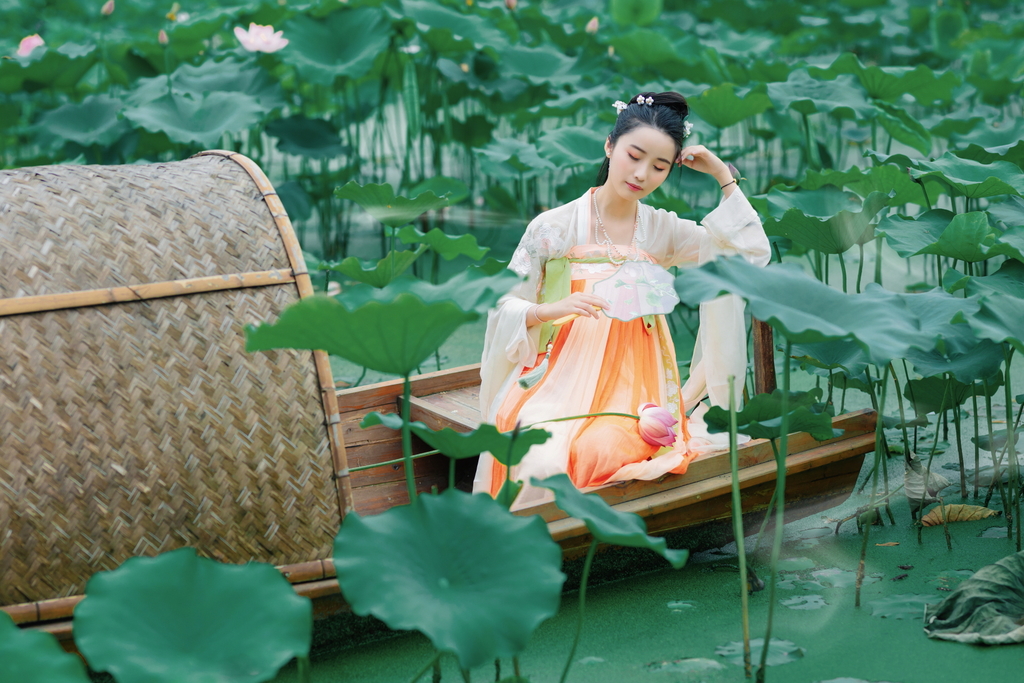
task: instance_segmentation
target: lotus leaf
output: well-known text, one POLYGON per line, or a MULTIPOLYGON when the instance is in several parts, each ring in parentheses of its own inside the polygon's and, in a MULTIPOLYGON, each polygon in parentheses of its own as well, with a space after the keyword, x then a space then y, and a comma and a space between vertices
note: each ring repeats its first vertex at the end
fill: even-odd
POLYGON ((940 507, 936 507, 920 518, 922 526, 936 526, 945 523, 968 521, 975 521, 996 516, 1000 513, 996 511, 982 506, 961 504, 953 504, 940 507))
POLYGON ((807 594, 792 597, 787 599, 781 600, 780 604, 794 610, 811 610, 826 607, 828 603, 825 602, 823 596, 815 594, 807 594))
MULTIPOLYGON (((1000 451, 1005 448, 1008 441, 1008 431, 1005 429, 994 430, 990 438, 988 434, 981 434, 971 438, 971 442, 977 444, 980 449, 991 452, 996 451, 1000 451)), ((1015 436, 1018 442, 1023 433, 1019 431, 1015 431, 1015 436)), ((992 387, 993 394, 996 387, 992 387)))
POLYGON ((611 0, 609 8, 612 19, 617 23, 623 26, 629 26, 634 25, 645 26, 653 23, 661 13, 663 8, 663 0, 611 0))
POLYGON ((371 265, 365 264, 355 256, 349 257, 338 263, 327 265, 324 269, 340 273, 351 279, 379 288, 385 287, 406 271, 425 250, 425 246, 415 250, 392 251, 378 261, 371 265))
POLYGON ((892 102, 905 94, 910 94, 920 103, 926 105, 934 104, 936 100, 946 102, 952 99, 954 88, 960 84, 960 80, 953 71, 944 71, 940 77, 930 68, 923 64, 913 67, 894 67, 864 66, 855 54, 847 52, 837 57, 827 69, 809 67, 809 73, 814 77, 831 78, 840 74, 854 74, 871 98, 892 102))
MULTIPOLYGON (((780 639, 772 638, 768 647, 767 666, 776 666, 796 661, 804 656, 805 650, 797 646, 793 642, 780 639)), ((744 646, 742 641, 734 641, 716 648, 716 654, 725 658, 732 663, 739 666, 744 666, 744 646)), ((764 647, 764 638, 750 639, 750 655, 752 661, 759 661, 764 647)))
MULTIPOLYGON (((911 401, 917 414, 922 415, 929 413, 940 413, 961 405, 975 393, 983 395, 980 386, 976 387, 970 383, 964 383, 954 379, 950 380, 942 376, 933 376, 920 379, 912 379, 906 383, 903 394, 905 398, 911 401)), ((989 388, 993 393, 997 387, 993 386, 989 388)))
POLYGON ((726 128, 765 111, 773 105, 767 94, 767 87, 762 83, 748 89, 741 89, 742 96, 738 93, 735 84, 726 82, 703 91, 696 97, 688 98, 688 105, 702 120, 719 129, 726 128))
POLYGON ((315 159, 328 159, 342 155, 345 150, 336 130, 329 122, 322 119, 311 119, 301 115, 297 115, 273 121, 266 126, 267 134, 278 139, 277 147, 282 152, 315 159))
POLYGON ((678 55, 687 53, 679 50, 681 46, 674 43, 663 33, 651 29, 639 28, 612 38, 612 45, 616 55, 620 57, 626 65, 636 67, 657 66, 667 78, 676 73, 680 77, 686 75, 686 65, 678 55))
POLYGON ((559 167, 567 167, 577 165, 597 165, 604 159, 604 147, 605 137, 590 127, 565 126, 543 133, 538 140, 539 153, 559 167))
POLYGON ((873 615, 881 618, 902 619, 923 619, 927 607, 939 601, 938 597, 934 595, 906 594, 889 596, 868 602, 873 615))
POLYGON ((774 215, 782 214, 781 218, 768 217, 764 223, 767 235, 786 237, 806 247, 830 254, 843 253, 855 245, 866 243, 875 236, 871 222, 876 214, 889 203, 889 196, 880 192, 873 192, 861 204, 855 196, 827 185, 819 190, 803 190, 792 192, 784 192, 774 188, 767 194, 768 205, 774 215))
POLYGON ((286 308, 276 323, 246 326, 248 352, 278 348, 321 349, 375 371, 405 375, 410 374, 428 357, 463 323, 478 319, 518 278, 506 269, 494 275, 482 275, 478 269, 470 268, 440 286, 421 281, 400 279, 381 289, 365 285, 348 288, 336 298, 321 296, 307 298, 286 308))
POLYGON ((916 178, 940 180, 947 188, 947 192, 955 196, 966 196, 972 198, 981 198, 1007 194, 1020 195, 1024 190, 1024 170, 1010 162, 996 161, 986 164, 954 156, 950 151, 933 161, 918 161, 915 168, 910 169, 911 175, 916 178))
POLYGON ((894 139, 911 147, 924 155, 928 155, 931 150, 932 144, 930 133, 920 122, 903 108, 883 102, 876 103, 880 109, 878 120, 883 129, 894 139))
MULTIPOLYGON (((483 80, 472 71, 464 72, 459 64, 446 58, 441 58, 436 62, 437 70, 450 80, 456 83, 464 83, 469 89, 481 91, 489 95, 499 94, 506 101, 514 100, 527 90, 529 86, 526 82, 513 78, 498 78, 491 80, 483 80)), ((467 117, 467 125, 471 120, 474 125, 462 127, 464 133, 477 133, 477 135, 459 139, 465 144, 474 147, 486 144, 490 139, 490 130, 494 127, 486 118, 480 115, 467 117), (482 139, 484 130, 486 134, 486 139, 482 139)))
POLYGON ((569 73, 578 60, 566 55, 555 47, 550 45, 544 45, 537 47, 529 47, 522 45, 512 45, 502 50, 500 62, 505 73, 523 77, 535 85, 551 84, 556 85, 571 81, 575 82, 579 78, 569 73))
POLYGON ((570 516, 583 521, 594 538, 599 542, 628 547, 647 548, 659 554, 677 569, 685 565, 690 551, 668 549, 665 538, 648 536, 643 518, 633 513, 618 512, 596 494, 585 494, 579 491, 566 474, 558 474, 542 480, 534 478, 530 481, 533 486, 547 488, 554 492, 557 506, 570 516))
POLYGON ((85 45, 73 43, 66 43, 56 48, 35 49, 28 57, 8 58, 0 59, 0 92, 13 93, 24 91, 30 92, 46 88, 65 90, 72 89, 93 66, 99 57, 99 52, 94 45, 85 45))
POLYGON ((152 132, 162 132, 173 142, 191 145, 199 145, 207 148, 216 147, 224 134, 246 131, 258 123, 264 111, 256 99, 245 94, 220 91, 215 91, 201 97, 171 92, 139 106, 128 108, 124 113, 125 117, 138 126, 152 132))
POLYGON ((792 357, 816 367, 831 370, 842 367, 849 375, 861 375, 866 367, 868 361, 863 351, 857 344, 850 340, 838 340, 838 341, 798 344, 792 346, 792 357))
POLYGON ((935 339, 919 331, 916 319, 900 296, 871 284, 860 294, 844 294, 807 275, 795 264, 780 264, 758 269, 739 258, 719 259, 700 267, 684 270, 676 277, 675 286, 682 302, 691 305, 728 293, 736 294, 747 300, 753 315, 779 329, 794 343, 817 342, 853 338, 876 365, 884 365, 894 358, 903 358, 911 347, 933 348, 935 339))
POLYGON ((499 27, 500 23, 491 16, 472 12, 463 13, 432 0, 401 0, 401 17, 412 19, 424 34, 424 39, 440 52, 464 52, 470 48, 495 50, 501 52, 509 43, 509 35, 499 27))
POLYGON ((888 202, 892 206, 910 203, 922 206, 926 204, 922 185, 912 180, 906 172, 892 165, 880 165, 864 170, 854 167, 846 171, 838 171, 827 169, 819 171, 810 168, 800 186, 803 190, 814 190, 826 185, 830 185, 851 190, 864 199, 873 192, 896 193, 888 202))
POLYGON ((425 234, 409 224, 398 231, 397 235, 404 244, 423 244, 427 245, 447 261, 451 260, 459 256, 466 256, 474 260, 480 260, 487 254, 489 248, 479 246, 475 236, 470 234, 456 235, 450 235, 435 227, 425 234))
POLYGON ((153 558, 131 557, 116 570, 96 573, 87 583, 85 599, 75 608, 75 643, 94 670, 110 672, 119 683, 195 680, 218 682, 245 681, 256 683, 274 678, 280 668, 294 658, 308 656, 312 637, 312 606, 308 598, 298 596, 278 570, 267 564, 229 565, 198 557, 193 548, 182 548, 153 558))
MULTIPOLYGON (((906 355, 906 360, 913 364, 915 370, 924 377, 936 376, 951 373, 959 382, 970 383, 978 379, 991 378, 996 374, 1003 360, 1003 352, 999 344, 986 339, 978 339, 966 323, 950 324, 948 332, 943 334, 943 338, 938 348, 928 351, 913 349, 906 355)), ((990 382, 993 392, 996 385, 990 382)))
POLYGON ((363 7, 355 9, 343 9, 318 19, 301 14, 295 16, 282 27, 290 41, 288 49, 281 51, 281 58, 296 68, 302 80, 323 85, 331 85, 340 75, 354 80, 365 76, 371 69, 376 58, 389 47, 391 36, 391 25, 380 8, 363 7))
POLYGON ((280 85, 271 79, 268 73, 263 69, 231 59, 221 61, 209 60, 196 66, 186 63, 179 66, 171 73, 169 79, 166 75, 139 79, 127 98, 128 105, 137 107, 162 97, 170 91, 177 94, 187 94, 198 100, 208 93, 221 92, 244 94, 256 100, 264 114, 282 107, 285 103, 280 85))
POLYGON ((904 217, 894 214, 882 219, 876 227, 877 234, 884 236, 891 247, 903 258, 919 254, 938 241, 944 231, 950 224, 955 214, 945 209, 933 209, 914 219, 904 217))
POLYGON ((80 658, 65 651, 51 634, 34 630, 23 630, 16 626, 6 612, 0 610, 0 680, 22 683, 89 683, 90 679, 80 658))
POLYGON ((853 76, 845 75, 838 76, 835 80, 823 81, 813 78, 806 69, 797 69, 790 73, 787 81, 779 83, 768 83, 767 88, 768 94, 776 108, 781 109, 791 108, 804 115, 811 115, 819 112, 830 114, 838 118, 849 119, 865 119, 874 117, 879 110, 869 102, 853 76))
POLYGON ((69 103, 47 112, 40 118, 37 128, 47 136, 54 136, 62 140, 69 140, 85 147, 96 145, 103 147, 110 146, 129 130, 128 124, 117 116, 124 105, 120 100, 106 95, 89 95, 83 99, 81 103, 69 103))
POLYGON ((584 107, 589 106, 592 102, 611 101, 617 98, 618 93, 606 84, 601 84, 588 88, 575 89, 567 93, 560 93, 555 97, 529 109, 530 113, 542 117, 554 116, 561 117, 571 116, 584 107))
POLYGON ((979 570, 970 578, 963 581, 939 604, 927 607, 925 613, 925 633, 931 638, 976 644, 997 645, 1024 642, 1024 557, 1024 553, 1017 553, 979 570))
POLYGON ((374 615, 395 630, 416 629, 425 634, 439 651, 455 653, 464 669, 472 668, 502 657, 515 656, 525 647, 536 626, 556 613, 565 576, 560 570, 561 552, 540 516, 516 517, 486 495, 473 496, 450 488, 438 495, 419 495, 414 502, 365 519, 354 513, 346 516, 334 542, 334 562, 342 592, 357 615, 374 615))
POLYGON ((338 198, 351 200, 358 204, 376 219, 387 226, 396 227, 408 224, 427 211, 439 209, 449 204, 446 196, 439 197, 429 190, 411 199, 401 196, 396 196, 390 184, 369 184, 361 185, 353 180, 342 187, 335 189, 334 195, 338 198))
POLYGON ((976 161, 985 164, 998 160, 1008 161, 1020 166, 1024 161, 1024 120, 1019 119, 1012 125, 1007 125, 997 128, 993 126, 987 126, 980 130, 976 130, 967 134, 955 134, 951 136, 951 140, 958 145, 966 145, 954 153, 959 157, 976 161))
MULTIPOLYGON (((822 441, 842 436, 843 430, 832 429, 832 414, 825 410, 825 405, 821 403, 822 390, 818 388, 803 392, 790 392, 789 402, 788 429, 790 433, 808 432, 816 439, 822 441)), ((770 394, 759 394, 750 399, 737 415, 737 431, 753 438, 775 439, 781 436, 783 390, 777 389, 770 394)), ((730 417, 728 410, 713 405, 704 416, 709 433, 729 432, 730 417)))
MULTIPOLYGON (((552 434, 542 429, 531 429, 520 431, 513 436, 513 432, 499 432, 494 425, 484 424, 472 431, 464 433, 457 432, 449 428, 434 431, 421 422, 410 422, 412 432, 430 446, 450 458, 459 459, 474 457, 486 452, 492 453, 497 460, 507 467, 512 467, 518 465, 531 447, 546 442, 552 434)), ((383 425, 396 431, 402 428, 402 418, 395 414, 383 414, 375 411, 368 414, 359 425, 364 428, 376 425, 383 425)))
POLYGON ((1007 342, 1020 351, 1024 353, 1024 299, 1004 294, 993 293, 982 298, 981 310, 966 320, 977 336, 998 343, 1007 342))
POLYGON ((414 196, 418 196, 426 192, 432 192, 439 197, 448 195, 448 201, 451 206, 459 203, 469 197, 469 190, 467 185, 463 181, 453 178, 437 175, 439 176, 433 176, 419 183, 413 187, 410 193, 414 196))
POLYGON ((496 177, 509 179, 530 178, 557 169, 554 164, 540 156, 536 147, 529 143, 513 138, 496 137, 493 141, 484 147, 474 150, 488 169, 488 173, 496 177))

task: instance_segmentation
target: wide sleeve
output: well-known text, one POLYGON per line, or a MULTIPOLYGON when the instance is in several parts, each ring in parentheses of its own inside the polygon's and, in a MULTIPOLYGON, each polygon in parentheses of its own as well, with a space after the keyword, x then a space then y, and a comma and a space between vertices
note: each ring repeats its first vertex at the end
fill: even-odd
MULTIPOLYGON (((661 264, 665 266, 701 265, 721 256, 740 255, 753 265, 764 266, 771 260, 770 245, 758 215, 744 195, 737 189, 699 223, 678 218, 672 213, 656 212, 655 233, 666 238, 661 264)), ((700 305, 699 326, 689 376, 681 391, 683 404, 691 408, 706 395, 714 406, 727 407, 729 402, 728 377, 735 377, 736 405, 740 403, 747 365, 747 347, 743 300, 734 295, 726 295, 700 305)))
POLYGON ((513 255, 508 267, 524 279, 500 299, 496 307, 489 312, 481 362, 481 387, 480 392, 481 410, 485 421, 492 422, 511 379, 523 368, 532 365, 538 355, 538 340, 541 326, 526 327, 526 314, 533 305, 538 302, 543 280, 544 265, 551 259, 564 257, 571 247, 571 232, 568 225, 561 221, 552 221, 543 213, 529 225, 513 255))

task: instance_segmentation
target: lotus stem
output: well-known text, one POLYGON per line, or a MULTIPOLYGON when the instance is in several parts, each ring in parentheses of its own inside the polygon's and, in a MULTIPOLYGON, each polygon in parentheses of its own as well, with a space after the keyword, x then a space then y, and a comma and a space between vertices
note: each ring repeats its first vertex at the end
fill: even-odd
POLYGON ((792 341, 787 337, 784 358, 783 381, 784 385, 781 402, 780 453, 776 458, 777 470, 777 480, 776 525, 771 557, 771 575, 769 581, 767 625, 757 676, 758 683, 763 683, 766 672, 768 651, 770 647, 772 624, 776 599, 777 568, 784 532, 785 486, 786 478, 786 457, 788 450, 790 372, 792 341))
MULTIPOLYGON (((872 522, 869 516, 869 521, 864 527, 860 554, 855 585, 855 609, 860 607, 861 590, 865 573, 866 555, 872 522)), ((877 420, 876 425, 875 459, 876 463, 872 475, 872 491, 869 503, 869 510, 875 510, 875 498, 877 494, 878 470, 878 461, 881 456, 881 445, 884 440, 884 424, 882 420, 877 420)), ((884 406, 887 388, 886 375, 893 371, 891 362, 886 367, 881 384, 881 390, 880 405, 884 406)))
MULTIPOLYGON (((960 405, 958 404, 954 409, 954 425, 956 437, 958 458, 960 467, 960 487, 962 500, 967 500, 967 489, 965 467, 964 457, 962 448, 961 437, 962 439, 961 430, 960 405)), ((951 384, 953 380, 953 373, 947 373, 947 382, 951 384)))
POLYGON ((441 655, 441 652, 436 652, 434 656, 427 662, 411 680, 410 683, 417 683, 421 677, 437 663, 441 655))
POLYGON ((601 416, 617 416, 626 417, 639 420, 639 416, 627 413, 611 412, 599 412, 551 419, 539 421, 522 428, 529 429, 541 424, 587 418, 601 416))
POLYGON ((839 263, 841 269, 842 281, 842 291, 847 294, 847 271, 842 251, 837 254, 839 263))
POLYGON ((734 390, 735 376, 728 377, 729 390, 730 440, 729 447, 731 476, 733 525, 738 557, 741 592, 741 614, 745 675, 748 679, 752 677, 750 643, 748 599, 749 589, 747 575, 744 535, 738 466, 737 436, 738 430, 734 390))
POLYGON ((859 252, 859 259, 856 286, 856 293, 861 293, 862 278, 864 267, 864 258, 865 254, 864 247, 864 243, 858 244, 859 252))
POLYGON ((883 236, 879 236, 875 238, 876 254, 874 278, 874 282, 880 286, 882 286, 882 269, 883 247, 883 236))
MULTIPOLYGON (((936 453, 939 439, 939 426, 936 422, 935 436, 923 478, 923 486, 919 508, 919 512, 923 512, 928 492, 928 486, 930 475, 932 462, 936 453)), ((946 405, 946 401, 950 391, 950 383, 947 382, 940 404, 940 411, 946 405)), ((922 543, 922 537, 923 525, 918 525, 918 542, 922 543)), ((948 536, 948 528, 943 520, 943 525, 948 536)), ((951 551, 951 544, 947 541, 951 551)), ((942 505, 940 499, 940 506, 942 505)))
POLYGON ((401 432, 402 438, 403 458, 406 481, 410 503, 416 501, 416 493, 411 446, 410 408, 411 386, 409 375, 407 372, 403 379, 402 424, 401 432))
POLYGON ((471 678, 469 670, 464 668, 460 668, 460 670, 464 683, 471 683, 471 678))
POLYGON ((974 498, 977 499, 979 494, 980 448, 980 428, 978 415, 977 386, 977 381, 972 381, 972 397, 973 417, 974 435, 975 433, 974 445, 975 465, 974 498))
POLYGON ((1004 381, 1004 389, 1007 430, 1008 463, 1012 488, 1010 492, 1014 508, 1014 521, 1016 525, 1016 548, 1019 553, 1021 549, 1020 494, 1020 481, 1015 442, 1016 438, 1016 433, 1012 410, 1011 365, 1013 350, 1008 344, 1004 343, 1003 347, 1006 369, 1004 381))
POLYGON ((310 661, 308 656, 300 656, 296 658, 298 672, 298 680, 302 683, 310 683, 311 679, 311 668, 310 661))
POLYGON ((592 563, 598 543, 596 536, 592 541, 585 560, 580 581, 579 598, 578 619, 576 632, 574 638, 565 667, 562 673, 559 683, 565 683, 573 662, 584 624, 586 589, 592 563))
MULTIPOLYGON (((400 464, 405 462, 405 457, 391 460, 373 464, 350 468, 349 472, 363 471, 367 470, 396 464, 400 464)), ((411 456, 412 460, 418 459, 440 453, 440 450, 431 450, 421 453, 415 454, 411 456)))
MULTIPOLYGON (((906 426, 906 420, 902 394, 898 380, 897 374, 890 361, 888 369, 891 373, 897 396, 897 400, 901 423, 901 428, 904 439, 905 454, 909 456, 910 446, 909 436, 906 426)), ((909 373, 904 363, 904 368, 907 378, 907 385, 911 395, 911 400, 915 402, 913 391, 910 385, 909 373)), ((916 451, 916 438, 914 448, 916 451)))

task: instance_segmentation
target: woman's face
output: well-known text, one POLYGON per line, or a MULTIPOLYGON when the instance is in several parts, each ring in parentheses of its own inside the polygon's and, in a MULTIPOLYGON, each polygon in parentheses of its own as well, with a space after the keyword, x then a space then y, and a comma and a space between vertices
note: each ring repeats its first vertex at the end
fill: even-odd
POLYGON ((623 199, 632 200, 640 200, 658 188, 667 177, 676 155, 676 146, 672 139, 665 133, 649 126, 642 125, 620 136, 614 145, 606 140, 605 149, 610 155, 608 177, 605 185, 623 199))

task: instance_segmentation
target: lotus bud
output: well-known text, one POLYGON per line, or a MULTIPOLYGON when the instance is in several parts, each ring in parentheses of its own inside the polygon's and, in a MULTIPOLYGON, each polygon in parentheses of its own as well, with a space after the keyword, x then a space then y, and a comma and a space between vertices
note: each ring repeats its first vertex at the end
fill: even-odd
POLYGON ((273 53, 288 45, 289 40, 283 38, 283 31, 274 32, 272 25, 264 26, 250 23, 248 31, 244 30, 240 27, 234 27, 234 33, 244 49, 251 52, 260 52, 273 53))
POLYGON ((515 11, 519 0, 505 0, 506 8, 511 11, 515 11))
POLYGON ((648 444, 664 447, 670 446, 675 442, 676 436, 674 426, 679 422, 668 410, 653 403, 640 404, 637 410, 639 418, 638 427, 640 435, 648 444))
POLYGON ((107 0, 103 5, 101 9, 101 14, 104 16, 108 16, 112 15, 115 9, 115 4, 114 0, 107 0))
POLYGON ((169 41, 168 35, 164 29, 160 29, 158 33, 158 43, 162 45, 168 45, 169 41))
POLYGON ((20 42, 16 55, 20 57, 24 57, 30 55, 34 49, 45 44, 45 42, 38 34, 35 34, 24 37, 20 42))
POLYGON ((597 16, 595 16, 586 24, 585 31, 590 34, 596 34, 599 28, 599 20, 597 16))
POLYGON ((462 63, 459 65, 461 70, 465 73, 468 73, 470 69, 469 65, 466 63, 462 63))
POLYGON ((610 45, 609 44, 607 53, 609 57, 614 57, 615 53, 614 46, 610 45))

